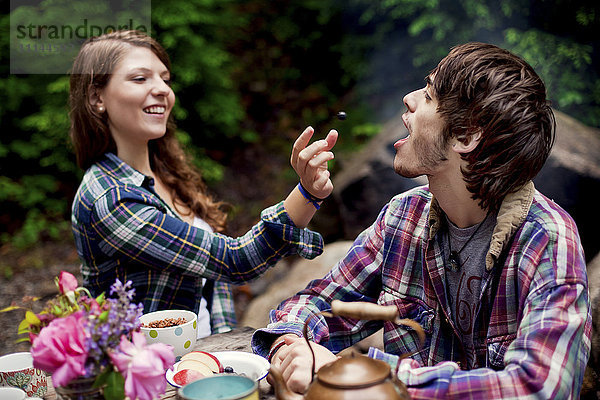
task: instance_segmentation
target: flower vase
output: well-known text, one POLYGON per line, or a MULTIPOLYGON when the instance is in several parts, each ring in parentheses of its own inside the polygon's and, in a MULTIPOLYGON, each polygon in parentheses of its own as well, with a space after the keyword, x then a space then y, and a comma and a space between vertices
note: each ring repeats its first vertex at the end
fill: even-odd
POLYGON ((65 386, 59 386, 55 387, 58 400, 104 400, 103 391, 102 387, 95 388, 93 385, 96 377, 90 377, 88 378, 78 378, 74 379, 65 386))

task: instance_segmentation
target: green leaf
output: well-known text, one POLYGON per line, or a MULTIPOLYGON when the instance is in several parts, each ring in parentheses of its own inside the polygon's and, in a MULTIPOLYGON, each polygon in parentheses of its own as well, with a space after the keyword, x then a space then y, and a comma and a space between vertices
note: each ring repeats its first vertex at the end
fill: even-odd
POLYGON ((29 332, 29 329, 31 325, 25 318, 19 325, 18 328, 18 334, 21 334, 29 332))
POLYGON ((101 313, 98 319, 99 319, 100 322, 104 322, 106 321, 108 317, 109 311, 105 311, 101 313))
POLYGON ((27 311, 26 314, 26 321, 31 325, 40 325, 41 323, 41 322, 37 316, 36 314, 31 311, 27 311))
POLYGON ((104 397, 107 400, 121 400, 125 398, 124 385, 124 378, 120 373, 113 369, 108 369, 107 371, 99 376, 94 383, 94 387, 99 387, 103 385, 106 385, 103 391, 104 397))
POLYGON ((5 312, 6 312, 14 310, 23 308, 22 307, 16 306, 9 306, 2 309, 0 309, 0 313, 5 312))
POLYGON ((102 304, 104 301, 105 296, 105 292, 103 292, 98 296, 97 295, 96 300, 99 305, 103 305, 102 304))
POLYGON ((113 370, 114 372, 113 368, 109 367, 105 369, 104 369, 96 378, 93 384, 93 387, 96 388, 106 385, 108 378, 109 375, 113 370))

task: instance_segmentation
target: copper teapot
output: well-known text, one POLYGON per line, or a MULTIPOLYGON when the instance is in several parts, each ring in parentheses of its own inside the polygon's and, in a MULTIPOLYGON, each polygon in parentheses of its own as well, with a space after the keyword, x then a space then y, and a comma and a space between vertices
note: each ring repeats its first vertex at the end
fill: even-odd
MULTIPOLYGON (((391 371, 390 366, 386 362, 355 353, 351 353, 323 366, 315 374, 315 360, 313 351, 309 344, 313 360, 313 376, 312 381, 304 396, 304 400, 409 400, 410 397, 405 385, 391 371)), ((346 303, 335 299, 331 305, 331 312, 323 312, 315 314, 308 318, 304 325, 304 339, 308 342, 307 328, 310 320, 317 315, 332 316, 341 316, 359 319, 380 320, 392 321, 397 324, 409 326, 417 332, 421 345, 424 343, 425 333, 419 324, 412 320, 398 318, 398 309, 394 306, 385 306, 364 302, 358 302, 346 303)), ((281 400, 297 399, 298 395, 288 389, 278 368, 271 365, 270 372, 275 389, 276 399, 281 400)), ((401 360, 410 354, 400 356, 401 360)))

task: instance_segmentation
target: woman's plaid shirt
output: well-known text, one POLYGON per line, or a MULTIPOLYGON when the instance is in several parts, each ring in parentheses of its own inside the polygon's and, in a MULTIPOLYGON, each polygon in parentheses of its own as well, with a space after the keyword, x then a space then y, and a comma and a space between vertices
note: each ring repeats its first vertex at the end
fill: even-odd
MULTIPOLYGON (((178 308, 198 311, 201 295, 201 278, 241 284, 258 277, 283 257, 295 254, 312 259, 323 252, 322 236, 309 230, 297 228, 286 213, 282 202, 263 211, 259 222, 244 236, 233 238, 196 228, 182 221, 154 192, 152 179, 135 170, 113 154, 108 153, 102 160, 91 167, 85 174, 74 201, 72 211, 72 226, 79 255, 82 261, 82 273, 85 285, 94 296, 108 290, 115 279, 132 281, 136 292, 135 300, 144 304, 144 312, 178 308)), ((213 302, 212 312, 221 314, 220 319, 212 315, 213 331, 234 315, 233 303, 226 300, 230 293, 217 285, 214 292, 218 300, 213 302)))

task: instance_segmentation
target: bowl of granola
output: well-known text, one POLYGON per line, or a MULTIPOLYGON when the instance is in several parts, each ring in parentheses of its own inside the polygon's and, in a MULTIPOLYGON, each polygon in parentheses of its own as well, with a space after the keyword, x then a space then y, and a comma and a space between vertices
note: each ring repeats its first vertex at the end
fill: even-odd
POLYGON ((162 310, 144 314, 140 318, 141 326, 141 330, 145 335, 148 343, 164 343, 173 346, 176 358, 179 359, 185 354, 193 350, 197 336, 197 315, 193 312, 186 310, 162 310))

